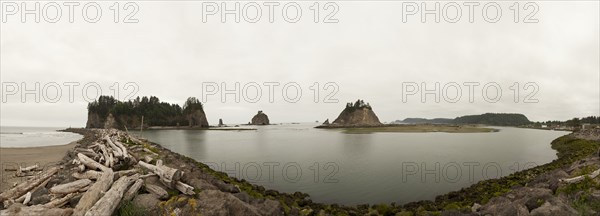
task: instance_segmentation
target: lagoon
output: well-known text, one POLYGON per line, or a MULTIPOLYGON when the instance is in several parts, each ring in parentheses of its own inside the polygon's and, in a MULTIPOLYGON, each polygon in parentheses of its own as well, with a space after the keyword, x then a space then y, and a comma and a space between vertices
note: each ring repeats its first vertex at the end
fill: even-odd
POLYGON ((392 133, 388 132, 360 133, 348 133, 340 129, 315 129, 315 123, 260 126, 255 130, 234 131, 206 130, 154 130, 144 131, 142 136, 167 148, 209 165, 214 169, 265 187, 271 189, 292 193, 296 191, 308 193, 314 201, 327 203, 354 204, 403 203, 427 199, 466 187, 481 180, 505 176, 514 172, 550 162, 556 158, 556 153, 550 146, 551 141, 569 132, 503 127, 494 127, 499 132, 481 133, 392 133))

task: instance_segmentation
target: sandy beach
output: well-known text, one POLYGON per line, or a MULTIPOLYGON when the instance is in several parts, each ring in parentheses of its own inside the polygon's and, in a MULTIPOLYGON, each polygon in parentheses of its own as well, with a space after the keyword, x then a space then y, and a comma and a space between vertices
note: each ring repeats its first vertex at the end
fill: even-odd
POLYGON ((0 162, 1 166, 0 175, 2 179, 2 183, 0 185, 0 193, 11 187, 16 182, 20 182, 26 180, 26 177, 16 177, 14 171, 5 171, 5 169, 18 168, 20 166, 24 167, 37 164, 41 167, 54 164, 60 161, 64 157, 68 150, 72 149, 77 143, 75 141, 65 145, 40 147, 20 148, 0 148, 0 162))

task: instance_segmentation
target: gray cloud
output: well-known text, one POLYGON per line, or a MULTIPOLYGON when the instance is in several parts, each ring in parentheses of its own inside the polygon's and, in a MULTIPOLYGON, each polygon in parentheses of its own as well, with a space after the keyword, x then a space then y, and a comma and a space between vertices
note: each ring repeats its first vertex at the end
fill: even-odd
MULTIPOLYGON (((106 93, 111 93, 109 87, 115 82, 136 82, 140 89, 137 95, 155 95, 164 100, 181 104, 189 96, 201 97, 202 82, 233 83, 296 82, 302 86, 303 97, 297 104, 284 102, 279 87, 275 103, 268 103, 265 90, 259 103, 233 102, 231 96, 225 104, 216 96, 210 97, 205 107, 211 125, 222 117, 226 122, 245 123, 260 109, 269 114, 273 122, 303 122, 335 118, 347 102, 360 98, 371 103, 382 121, 389 121, 410 117, 450 117, 487 112, 522 112, 533 120, 567 119, 576 116, 600 115, 600 71, 598 2, 540 2, 539 23, 514 23, 506 2, 501 22, 488 23, 476 17, 475 23, 422 23, 414 16, 406 23, 402 22, 400 2, 339 2, 338 24, 311 23, 310 4, 303 4, 305 10, 301 22, 292 24, 276 19, 276 23, 220 23, 215 16, 203 24, 200 2, 140 2, 139 24, 112 23, 107 9, 101 22, 92 24, 80 20, 73 23, 22 23, 11 20, 1 25, 0 38, 2 62, 0 66, 2 82, 31 83, 98 82, 106 93), (406 103, 402 102, 402 82, 433 83, 496 82, 503 87, 503 99, 496 103, 484 102, 478 88, 475 103, 468 103, 464 87, 462 100, 458 103, 434 102, 431 96, 425 104, 415 95, 406 103), (515 82, 521 83, 535 82, 539 87, 537 104, 514 103, 510 86, 515 82), (341 102, 334 104, 313 102, 310 87, 315 82, 321 83, 334 82, 340 87, 335 97, 341 102)), ((37 103, 21 103, 18 96, 9 96, 1 109, 2 125, 84 126, 86 118, 86 103, 78 93, 73 104, 64 99, 55 104, 45 102, 37 103)), ((521 101, 527 92, 521 91, 521 101)))

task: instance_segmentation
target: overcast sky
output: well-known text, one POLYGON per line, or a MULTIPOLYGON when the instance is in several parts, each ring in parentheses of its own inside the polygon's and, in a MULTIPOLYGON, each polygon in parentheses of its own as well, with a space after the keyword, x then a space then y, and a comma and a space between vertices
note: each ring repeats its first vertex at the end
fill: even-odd
MULTIPOLYGON (((226 102, 222 103, 220 94, 208 96, 204 107, 210 124, 217 124, 220 117, 227 123, 247 123, 258 109, 269 115, 271 122, 312 122, 335 118, 348 102, 359 98, 371 104, 382 122, 411 117, 452 117, 489 112, 523 113, 531 120, 564 120, 574 117, 600 115, 599 1, 538 1, 539 11, 533 16, 539 23, 523 23, 523 18, 533 10, 533 6, 523 9, 524 3, 520 4, 519 23, 513 21, 514 10, 510 10, 511 2, 500 2, 502 15, 497 23, 486 22, 482 16, 481 5, 475 9, 473 24, 468 21, 468 7, 462 7, 462 17, 456 24, 443 20, 436 24, 432 15, 422 24, 419 14, 410 16, 403 23, 402 2, 381 1, 336 2, 339 10, 333 17, 339 23, 322 23, 323 18, 335 7, 324 8, 321 2, 320 23, 313 22, 312 2, 300 2, 302 16, 297 23, 289 23, 282 19, 281 5, 275 8, 273 24, 268 21, 268 7, 262 7, 262 17, 256 24, 242 20, 235 24, 233 15, 223 24, 218 15, 209 16, 204 23, 202 3, 189 1, 136 2, 140 9, 134 16, 138 23, 114 23, 110 3, 100 3, 104 13, 98 23, 89 23, 83 20, 80 7, 75 9, 73 24, 67 21, 67 7, 62 8, 63 17, 58 23, 34 22, 32 15, 25 24, 20 21, 20 14, 3 17, 0 31, 2 99, 0 124, 4 126, 84 126, 87 118, 86 102, 82 94, 83 84, 96 82, 100 85, 104 94, 114 94, 110 89, 116 81, 120 84, 119 98, 124 99, 130 91, 123 89, 126 83, 133 82, 140 88, 135 96, 154 95, 164 101, 182 104, 188 96, 203 97, 203 83, 225 83, 228 89, 234 89, 236 81, 242 86, 257 82, 262 88, 262 97, 255 103, 243 99, 236 103, 233 95, 227 95, 226 102), (409 96, 403 102, 403 83, 418 84, 425 83, 428 89, 434 89, 436 81, 441 87, 455 83, 461 85, 462 97, 454 104, 443 99, 436 103, 433 95, 428 95, 424 104, 419 93, 409 96), (48 86, 54 82, 62 85, 62 96, 58 102, 52 104, 53 88, 47 88, 49 95, 36 103, 33 95, 27 95, 23 104, 20 92, 12 96, 14 83, 21 87, 23 82, 31 90, 36 82, 48 86), (295 103, 285 101, 282 93, 285 83, 296 83, 301 87, 302 97, 295 103), (497 83, 502 89, 502 99, 494 103, 485 100, 482 89, 487 83, 497 83), (74 101, 70 103, 65 82, 79 82, 74 88, 74 101), (469 89, 464 82, 479 82, 474 88, 474 102, 469 102, 469 89), (277 82, 272 103, 265 82, 277 82), (319 103, 314 102, 313 83, 320 83, 319 103), (325 96, 332 93, 339 103, 323 103, 325 96), (519 82, 519 102, 514 101, 515 91, 509 88, 519 82), (339 90, 323 89, 326 83, 335 83, 339 90), (523 103, 529 93, 537 103, 523 103), (528 83, 532 83, 528 89, 523 88, 528 83)), ((456 97, 455 88, 448 88, 447 99, 456 97)), ((249 88, 247 97, 253 99, 255 88, 249 88)), ((495 88, 491 88, 487 99, 495 97, 495 88)), ((120 20, 131 11, 121 9, 120 20)), ((292 87, 288 92, 292 100, 296 95, 292 87)), ((288 10, 290 17, 294 17, 293 10, 288 10)))

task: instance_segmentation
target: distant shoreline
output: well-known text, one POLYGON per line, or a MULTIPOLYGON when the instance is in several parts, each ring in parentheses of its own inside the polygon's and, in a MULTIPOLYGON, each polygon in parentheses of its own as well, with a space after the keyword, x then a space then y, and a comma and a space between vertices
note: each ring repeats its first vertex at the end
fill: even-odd
POLYGON ((474 125, 438 124, 385 124, 381 125, 321 125, 314 128, 323 129, 342 129, 346 132, 353 133, 361 133, 384 132, 409 133, 422 133, 435 132, 458 133, 477 133, 498 132, 498 129, 490 128, 484 125, 474 125))

